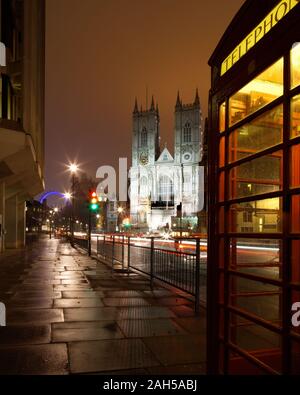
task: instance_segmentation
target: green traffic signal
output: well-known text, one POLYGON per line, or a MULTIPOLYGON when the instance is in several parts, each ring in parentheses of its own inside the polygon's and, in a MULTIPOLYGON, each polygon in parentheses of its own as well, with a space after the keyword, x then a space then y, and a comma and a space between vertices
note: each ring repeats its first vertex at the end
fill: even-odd
POLYGON ((90 205, 90 209, 93 211, 97 211, 99 209, 99 205, 97 203, 93 203, 90 205))

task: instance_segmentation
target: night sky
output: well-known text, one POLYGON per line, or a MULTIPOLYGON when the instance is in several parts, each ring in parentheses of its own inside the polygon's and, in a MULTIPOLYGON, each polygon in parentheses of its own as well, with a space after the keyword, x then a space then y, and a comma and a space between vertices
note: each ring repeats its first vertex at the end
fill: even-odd
POLYGON ((146 104, 146 86, 148 86, 149 102, 152 94, 159 103, 161 119, 161 143, 167 142, 171 153, 173 149, 173 113, 178 88, 181 93, 183 101, 188 103, 194 100, 196 86, 198 87, 201 99, 203 115, 207 114, 208 91, 210 86, 210 72, 207 61, 226 28, 244 1, 240 0, 217 0, 211 1, 195 0, 47 0, 46 57, 46 190, 68 190, 68 178, 63 165, 76 158, 82 169, 94 177, 97 169, 100 165, 115 165, 120 157, 127 157, 131 160, 131 118, 135 97, 144 109, 146 104))

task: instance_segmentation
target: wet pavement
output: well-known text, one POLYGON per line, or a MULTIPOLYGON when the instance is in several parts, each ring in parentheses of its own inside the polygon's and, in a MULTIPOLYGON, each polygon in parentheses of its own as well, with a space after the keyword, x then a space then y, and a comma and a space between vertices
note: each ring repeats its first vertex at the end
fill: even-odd
POLYGON ((7 313, 7 328, 0 327, 0 374, 124 374, 128 375, 149 374, 205 374, 205 312, 201 310, 200 317, 195 317, 192 300, 182 292, 156 285, 151 289, 148 279, 136 273, 127 274, 112 272, 110 267, 89 257, 81 250, 71 248, 69 244, 59 240, 43 238, 21 251, 6 252, 0 256, 0 301, 6 303, 7 313))

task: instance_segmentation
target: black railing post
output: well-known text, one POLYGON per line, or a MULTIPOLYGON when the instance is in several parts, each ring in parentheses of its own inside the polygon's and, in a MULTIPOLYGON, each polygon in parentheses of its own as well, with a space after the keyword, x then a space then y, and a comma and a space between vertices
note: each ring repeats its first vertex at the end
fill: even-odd
POLYGON ((124 252, 125 244, 124 246, 125 242, 125 237, 123 234, 122 239, 122 271, 124 271, 124 252))
POLYGON ((106 239, 104 234, 103 243, 103 256, 105 260, 106 258, 106 251, 105 242, 106 240, 104 239, 106 239))
POLYGON ((153 288, 153 284, 154 268, 154 239, 152 236, 151 240, 151 244, 150 261, 150 282, 151 288, 153 288))
POLYGON ((128 244, 127 259, 127 270, 129 276, 130 270, 130 257, 131 259, 130 254, 130 236, 128 236, 128 241, 127 239, 128 244))
POLYGON ((195 311, 196 315, 199 315, 200 309, 200 239, 196 239, 196 260, 195 287, 195 311))
POLYGON ((90 257, 92 252, 91 243, 91 231, 92 223, 91 225, 92 220, 91 216, 91 212, 89 209, 89 213, 88 228, 88 254, 90 257))
POLYGON ((115 237, 113 234, 112 249, 112 269, 113 271, 114 261, 115 246, 115 237))

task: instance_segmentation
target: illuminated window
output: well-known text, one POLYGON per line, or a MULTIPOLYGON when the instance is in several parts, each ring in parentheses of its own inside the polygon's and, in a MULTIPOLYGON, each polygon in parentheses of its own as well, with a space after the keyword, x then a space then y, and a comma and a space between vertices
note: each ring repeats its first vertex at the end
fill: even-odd
POLYGON ((281 212, 282 198, 270 198, 272 199, 267 199, 255 201, 244 203, 235 204, 230 207, 230 231, 237 233, 249 233, 245 230, 243 221, 245 213, 251 211, 253 214, 252 233, 274 233, 281 232, 282 227, 281 222, 281 212))
POLYGON ((146 147, 148 142, 148 137, 146 128, 143 128, 141 135, 141 145, 142 147, 146 147))
POLYGON ((230 179, 231 181, 230 186, 231 198, 237 198, 273 192, 280 190, 282 186, 282 182, 281 178, 282 174, 282 152, 280 151, 272 154, 261 157, 243 164, 234 168, 230 172, 230 179))
POLYGON ((300 144, 298 144, 291 147, 290 158, 291 163, 290 164, 290 183, 291 187, 299 187, 300 185, 300 144))
POLYGON ((291 104, 291 137, 296 137, 300 135, 300 95, 293 98, 291 104))
POLYGON ((185 196, 189 197, 191 195, 192 191, 192 178, 190 174, 184 174, 184 192, 185 196))
POLYGON ((293 47, 293 48, 291 52, 291 87, 293 88, 299 85, 300 83, 300 43, 296 43, 293 47))
POLYGON ((229 138, 230 154, 229 161, 233 162, 249 156, 281 143, 282 142, 283 126, 283 106, 281 105, 265 113, 251 122, 244 125, 231 133, 229 138))
POLYGON ((143 198, 147 198, 148 196, 148 179, 146 177, 142 177, 140 181, 140 196, 143 198))
POLYGON ((226 116, 226 103, 224 102, 219 108, 219 131, 222 132, 224 131, 226 126, 225 122, 226 116))
POLYGON ((251 205, 248 206, 249 210, 245 211, 244 211, 243 215, 243 219, 244 223, 252 223, 253 221, 253 209, 251 205))
POLYGON ((283 58, 282 58, 254 79, 239 91, 231 97, 229 102, 230 108, 230 126, 231 126, 273 101, 277 98, 283 95, 283 58))
POLYGON ((159 187, 159 200, 165 202, 167 202, 173 200, 173 185, 172 181, 169 176, 163 176, 160 178, 159 187))
POLYGON ((183 135, 183 142, 186 143, 190 143, 192 139, 192 135, 191 126, 189 122, 188 121, 185 125, 183 135))

